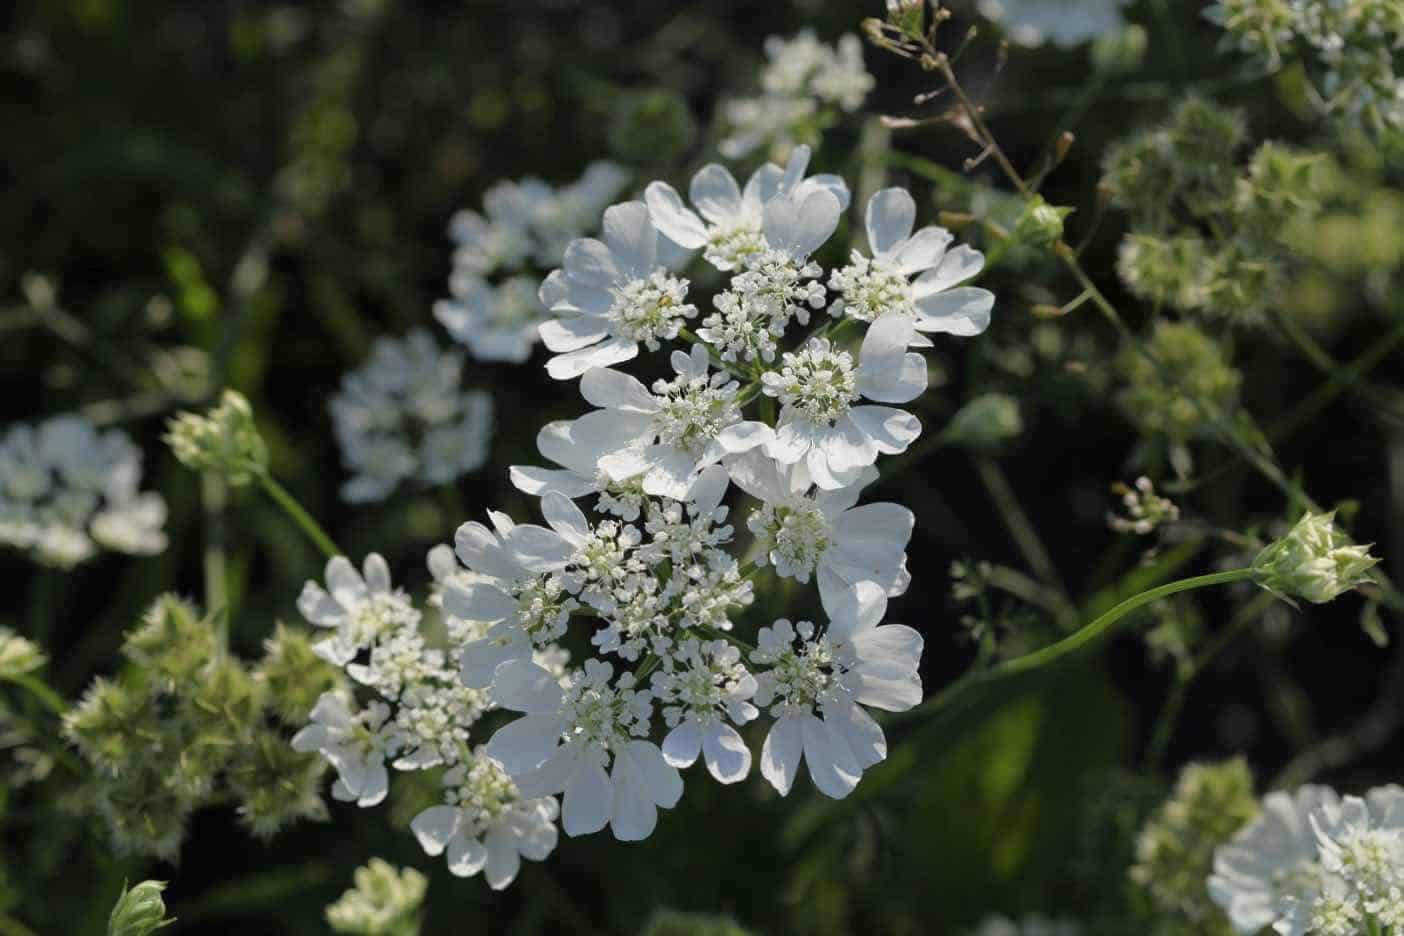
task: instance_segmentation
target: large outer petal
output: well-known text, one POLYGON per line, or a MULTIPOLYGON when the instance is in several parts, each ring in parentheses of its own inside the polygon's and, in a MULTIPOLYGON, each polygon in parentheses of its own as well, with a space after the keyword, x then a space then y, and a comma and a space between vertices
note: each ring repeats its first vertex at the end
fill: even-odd
POLYGON ((871 197, 866 208, 865 223, 870 248, 874 256, 883 256, 894 250, 911 234, 915 221, 916 205, 911 195, 903 189, 894 187, 880 190, 871 197))

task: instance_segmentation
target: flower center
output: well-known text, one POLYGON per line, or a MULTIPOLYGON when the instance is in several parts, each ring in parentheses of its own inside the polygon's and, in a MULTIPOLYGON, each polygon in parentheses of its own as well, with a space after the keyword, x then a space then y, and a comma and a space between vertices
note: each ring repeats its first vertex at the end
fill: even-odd
POLYGON ((559 577, 552 575, 544 575, 524 581, 514 588, 513 593, 517 600, 515 623, 522 628, 535 646, 540 647, 552 643, 565 633, 571 611, 578 607, 577 603, 569 598, 559 577))
POLYGON ((767 250, 767 245, 758 222, 752 218, 723 225, 717 225, 708 230, 708 241, 704 251, 704 259, 719 269, 725 271, 745 266, 751 258, 767 250))
POLYGON ((694 317, 697 313, 696 307, 685 302, 690 282, 658 270, 646 278, 633 280, 622 286, 612 288, 614 300, 606 315, 620 336, 646 344, 650 351, 660 348, 660 339, 674 340, 680 332, 683 319, 694 317))
POLYGON ((768 372, 763 377, 763 392, 798 411, 803 418, 811 423, 831 425, 848 413, 852 405, 859 397, 855 367, 852 357, 848 352, 834 350, 826 339, 812 339, 800 351, 785 353, 780 373, 768 372))
POLYGON ((780 504, 763 504, 750 515, 746 525, 757 537, 766 559, 774 565, 778 574, 795 578, 801 582, 807 582, 829 545, 830 530, 827 519, 817 505, 807 498, 797 497, 780 504))
POLYGON ((662 398, 660 410, 652 421, 660 443, 683 450, 695 458, 727 427, 740 420, 741 412, 734 400, 738 385, 719 372, 709 376, 690 377, 681 375, 672 381, 657 381, 653 386, 654 395, 662 398))
MULTIPOLYGON (((778 716, 811 714, 835 686, 837 669, 832 648, 826 637, 814 638, 810 637, 775 650, 758 650, 752 654, 753 661, 771 664, 771 668, 757 677, 762 682, 764 695, 774 699, 771 708, 772 713, 778 716)), ((813 633, 813 626, 807 622, 798 622, 801 635, 813 633)))
POLYGON ((473 824, 476 836, 492 825, 502 812, 520 801, 520 793, 506 772, 487 756, 474 757, 471 767, 454 771, 462 775, 451 777, 446 773, 444 780, 449 785, 444 794, 445 802, 462 810, 473 824))
POLYGON ((887 311, 896 311, 911 315, 916 313, 912 287, 906 276, 882 261, 866 257, 855 251, 848 266, 832 272, 828 286, 842 295, 830 307, 831 314, 848 316, 861 321, 871 322, 887 311))
POLYGON ((349 611, 347 636, 356 646, 363 647, 371 645, 382 635, 392 633, 402 629, 413 630, 418 627, 420 615, 403 591, 373 593, 349 611))
POLYGON ((567 743, 575 741, 598 753, 612 752, 621 748, 634 736, 645 736, 649 726, 649 696, 633 690, 631 676, 621 677, 620 685, 610 686, 608 680, 613 669, 607 666, 591 667, 591 672, 578 672, 566 695, 564 708, 567 719, 567 727, 563 737, 567 743))

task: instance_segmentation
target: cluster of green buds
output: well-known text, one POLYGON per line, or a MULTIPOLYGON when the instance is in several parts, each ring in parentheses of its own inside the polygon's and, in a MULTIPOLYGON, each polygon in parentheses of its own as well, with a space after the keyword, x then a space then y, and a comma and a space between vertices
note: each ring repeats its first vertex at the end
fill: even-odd
POLYGON ((1370 545, 1355 544, 1334 524, 1334 512, 1319 514, 1307 512, 1287 535, 1270 544, 1259 553, 1252 564, 1255 583, 1292 604, 1296 598, 1319 604, 1329 602, 1344 592, 1373 581, 1368 571, 1380 561, 1369 554, 1370 545))
POLYGON ((421 909, 427 890, 427 879, 415 869, 407 868, 399 871, 380 858, 374 858, 354 872, 354 887, 344 892, 338 900, 324 909, 327 921, 334 932, 361 936, 417 936, 421 926, 421 909))
POLYGON ((245 486, 267 473, 268 450, 255 425, 252 410, 246 398, 236 391, 225 389, 219 404, 203 415, 189 412, 180 412, 169 421, 164 439, 180 462, 193 470, 216 475, 232 486, 245 486))
POLYGON ((204 806, 233 801, 250 832, 266 839, 291 821, 325 816, 320 790, 326 765, 322 757, 292 751, 289 741, 322 691, 339 684, 340 672, 313 657, 307 637, 282 627, 267 643, 264 661, 251 668, 226 651, 215 623, 182 599, 169 595, 159 598, 124 642, 123 655, 128 663, 119 679, 97 679, 65 716, 63 732, 94 771, 83 792, 86 805, 104 822, 116 850, 175 859, 191 814, 204 806))
POLYGON ((1179 931, 1215 936, 1232 936, 1233 931, 1221 911, 1210 898, 1204 882, 1212 871, 1215 850, 1257 815, 1258 807, 1253 790, 1253 779, 1246 761, 1240 757, 1217 763, 1188 764, 1181 772, 1172 795, 1148 818, 1137 836, 1135 860, 1128 874, 1159 920, 1179 922, 1179 931))
POLYGON ((1262 324, 1290 277, 1295 258, 1285 235, 1296 226, 1309 223, 1321 211, 1320 154, 1299 152, 1274 142, 1264 142, 1245 159, 1240 156, 1249 135, 1242 115, 1196 97, 1181 102, 1167 123, 1136 134, 1111 149, 1104 166, 1104 186, 1114 203, 1129 213, 1132 228, 1121 245, 1117 271, 1130 292, 1160 310, 1172 310, 1242 327, 1262 324))
POLYGON ((106 936, 148 936, 155 931, 176 921, 165 916, 166 909, 162 894, 167 886, 165 882, 145 880, 130 888, 125 886, 110 914, 106 936))
POLYGON ((0 625, 0 680, 14 679, 32 672, 45 664, 48 660, 37 644, 7 628, 0 625))
POLYGON ((1117 356, 1117 368, 1125 385, 1117 399, 1128 418, 1144 433, 1181 443, 1195 437, 1214 416, 1227 415, 1237 407, 1242 376, 1230 363, 1220 344, 1192 323, 1159 321, 1141 346, 1128 343, 1117 356))

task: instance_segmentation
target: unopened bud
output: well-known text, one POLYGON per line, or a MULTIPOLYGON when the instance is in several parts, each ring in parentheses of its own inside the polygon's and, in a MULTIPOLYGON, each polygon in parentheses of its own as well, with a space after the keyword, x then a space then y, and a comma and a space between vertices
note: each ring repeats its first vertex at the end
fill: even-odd
POLYGON ((165 882, 146 880, 129 889, 125 887, 110 915, 107 932, 108 936, 145 936, 175 921, 165 918, 165 906, 161 894, 167 886, 165 882))
POLYGON ((194 470, 216 474, 232 486, 247 485, 266 471, 268 454, 266 446, 255 426, 251 408, 246 398, 234 390, 225 390, 219 405, 204 415, 186 412, 179 413, 169 421, 165 440, 181 463, 194 470))
POLYGON ((1314 514, 1307 512, 1286 536, 1269 545, 1258 554, 1252 565, 1255 582, 1270 592, 1291 602, 1294 597, 1314 603, 1327 603, 1344 592, 1373 580, 1367 573, 1379 560, 1369 554, 1369 545, 1354 545, 1333 523, 1334 513, 1314 514))

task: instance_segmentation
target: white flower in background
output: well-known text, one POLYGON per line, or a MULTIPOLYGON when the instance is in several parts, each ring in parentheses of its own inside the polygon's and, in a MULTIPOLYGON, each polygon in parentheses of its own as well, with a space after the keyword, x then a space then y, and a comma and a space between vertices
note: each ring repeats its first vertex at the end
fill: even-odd
POLYGON ((596 466, 616 485, 639 477, 644 494, 681 500, 686 497, 689 486, 701 470, 727 456, 749 451, 767 443, 773 437, 770 427, 761 422, 744 419, 736 397, 741 386, 724 371, 712 372, 706 347, 695 343, 690 354, 675 350, 670 357, 675 379, 655 381, 651 389, 630 375, 607 368, 593 368, 583 375, 580 386, 584 399, 612 417, 606 436, 628 435, 628 442, 617 451, 600 457, 596 466))
POLYGON ((539 338, 538 329, 541 323, 551 318, 538 297, 539 281, 527 276, 514 276, 495 285, 474 274, 466 274, 456 282, 454 298, 435 302, 434 315, 454 340, 466 346, 476 359, 488 361, 526 362, 539 338))
POLYGON ((520 182, 508 181, 499 182, 487 190, 483 198, 483 213, 459 211, 450 219, 448 233, 456 247, 453 259, 455 279, 465 274, 485 275, 502 268, 516 268, 530 257, 534 249, 530 226, 538 206, 551 197, 550 187, 539 179, 527 178, 520 182))
POLYGON ((291 741, 292 747, 299 752, 318 752, 337 770, 338 778, 331 791, 336 799, 355 803, 363 808, 378 805, 388 793, 388 772, 384 763, 398 751, 401 739, 390 717, 390 708, 382 702, 373 702, 363 710, 355 711, 350 695, 340 689, 322 693, 310 716, 312 723, 298 732, 291 741))
POLYGON ((763 374, 763 392, 782 403, 776 434, 765 450, 783 464, 805 463, 810 478, 820 487, 832 491, 854 483, 879 454, 900 454, 921 433, 920 421, 910 413, 887 406, 860 404, 863 398, 880 403, 907 403, 919 396, 927 387, 926 363, 919 354, 906 352, 914 334, 913 320, 901 315, 884 315, 871 324, 862 343, 858 361, 826 339, 811 338, 798 351, 784 353, 779 370, 763 374))
POLYGON ((384 500, 402 483, 413 481, 425 485, 446 484, 481 467, 487 460, 493 427, 492 397, 480 391, 462 391, 460 385, 464 361, 462 352, 440 350, 429 333, 416 328, 403 339, 381 338, 374 343, 370 358, 362 367, 342 377, 340 392, 331 400, 330 407, 343 464, 355 476, 340 489, 343 499, 354 504, 384 500))
POLYGON ((913 232, 917 206, 909 193, 898 187, 877 191, 868 202, 865 219, 871 258, 853 250, 850 265, 831 273, 828 287, 841 295, 830 305, 830 313, 870 323, 886 313, 897 313, 913 320, 918 333, 913 344, 930 346, 926 333, 947 333, 965 337, 981 333, 988 327, 995 296, 988 291, 977 287, 957 287, 980 271, 984 262, 983 254, 966 245, 950 248, 954 236, 943 227, 929 226, 913 232))
POLYGON ((442 781, 445 802, 422 811, 411 821, 411 828, 427 855, 434 856, 445 853, 450 872, 463 878, 482 872, 492 890, 502 890, 514 880, 522 858, 542 862, 557 845, 558 834, 555 823, 560 808, 554 798, 523 799, 515 785, 502 769, 479 748, 474 751, 472 759, 445 772, 442 781))
POLYGON ((20 549, 41 563, 67 569, 96 555, 99 546, 127 554, 148 555, 163 551, 168 542, 163 530, 167 507, 159 493, 139 491, 142 467, 141 452, 124 432, 117 430, 100 431, 81 416, 64 415, 33 426, 25 424, 12 425, 0 440, 0 543, 20 549))
POLYGON ((539 267, 548 268, 559 265, 570 241, 582 236, 594 225, 602 210, 612 202, 624 188, 629 178, 629 172, 617 164, 607 161, 595 161, 590 164, 578 180, 552 191, 548 197, 533 203, 531 215, 531 229, 535 239, 532 259, 539 267))
POLYGON ((744 666, 739 649, 721 640, 700 641, 689 637, 664 659, 662 668, 652 675, 652 690, 662 709, 666 724, 671 728, 661 747, 666 761, 677 769, 691 766, 701 753, 710 774, 719 782, 727 784, 740 781, 748 775, 753 757, 733 725, 742 725, 757 718, 758 710, 749 701, 759 686, 754 676, 744 666))
POLYGON ((318 656, 337 666, 345 666, 360 653, 399 631, 417 628, 421 616, 404 591, 392 587, 389 567, 380 555, 373 553, 366 557, 360 572, 343 556, 332 557, 325 566, 326 588, 311 580, 305 583, 297 602, 300 613, 313 625, 334 630, 334 634, 312 646, 318 656))
POLYGON ((639 517, 643 496, 641 484, 638 480, 623 483, 613 482, 599 467, 600 458, 634 444, 639 439, 639 426, 631 420, 619 420, 611 410, 596 410, 572 421, 558 421, 546 424, 537 435, 537 447, 542 456, 562 467, 511 466, 509 471, 512 482, 520 491, 536 496, 557 493, 573 498, 599 493, 597 508, 631 522, 639 517))
POLYGON ((1263 798, 1261 816, 1238 831, 1230 842, 1216 850, 1213 873, 1208 880, 1209 895, 1223 909, 1234 928, 1241 934, 1254 934, 1281 918, 1284 899, 1311 899, 1319 890, 1324 876, 1310 815, 1321 806, 1338 804, 1339 796, 1327 786, 1306 785, 1294 793, 1272 792, 1263 798))
POLYGON ((723 122, 731 131, 718 145, 723 157, 737 160, 766 143, 786 149, 796 134, 815 127, 820 108, 852 112, 859 108, 876 83, 863 64, 862 43, 856 35, 845 35, 833 46, 820 42, 808 28, 792 38, 769 36, 764 44, 768 62, 761 75, 762 95, 722 101, 719 107, 723 122))
POLYGON ((886 741, 881 729, 862 706, 900 712, 920 703, 922 692, 918 669, 923 642, 919 633, 903 625, 880 625, 888 601, 882 589, 868 581, 853 588, 844 607, 836 609, 828 629, 820 635, 809 621, 777 620, 772 628, 761 628, 750 662, 771 667, 758 673, 754 703, 769 710, 776 720, 763 745, 760 772, 782 796, 789 793, 802 760, 820 793, 841 799, 855 788, 863 771, 886 758, 886 741))
POLYGON ((914 527, 914 516, 909 509, 893 503, 875 503, 856 506, 862 488, 877 478, 876 470, 868 468, 855 483, 836 490, 812 490, 802 465, 784 466, 755 452, 726 462, 732 482, 762 502, 747 518, 747 527, 756 537, 758 565, 771 564, 779 575, 807 583, 814 576, 826 611, 840 607, 853 587, 862 581, 878 584, 889 597, 904 594, 910 582, 905 551, 914 527))
POLYGON ((979 0, 978 9, 981 15, 1002 25, 1011 39, 1023 46, 1038 46, 1048 42, 1061 46, 1072 46, 1116 30, 1123 24, 1122 9, 1127 0, 979 0))
POLYGON ((730 172, 720 164, 710 163, 694 174, 688 194, 696 210, 687 207, 674 187, 656 180, 645 189, 645 200, 656 228, 675 243, 688 250, 704 249, 704 259, 718 269, 727 272, 750 265, 752 259, 770 249, 763 232, 763 208, 772 197, 789 196, 801 202, 807 193, 820 188, 835 196, 841 212, 851 200, 843 178, 825 174, 804 178, 810 157, 810 147, 797 146, 784 169, 768 162, 754 172, 742 190, 730 172))
POLYGON ((656 745, 646 739, 654 701, 649 691, 636 689, 632 673, 614 678, 612 666, 591 658, 582 669, 569 673, 564 690, 550 674, 528 661, 513 661, 498 667, 493 694, 502 707, 523 713, 523 717, 496 731, 488 745, 487 754, 500 763, 516 783, 523 796, 536 797, 562 793, 562 823, 567 835, 590 834, 609 825, 617 839, 630 842, 647 838, 656 826, 657 808, 671 808, 681 796, 684 786, 676 769, 669 765, 656 745))
POLYGON ((572 379, 592 367, 605 367, 635 358, 640 343, 656 351, 661 341, 676 338, 685 320, 696 316, 696 308, 686 302, 689 282, 673 275, 667 270, 667 255, 676 248, 656 231, 644 202, 627 202, 605 209, 602 239, 584 238, 572 241, 565 251, 562 269, 553 272, 541 286, 541 302, 560 317, 540 325, 541 339, 555 355, 546 366, 554 379, 572 379))

